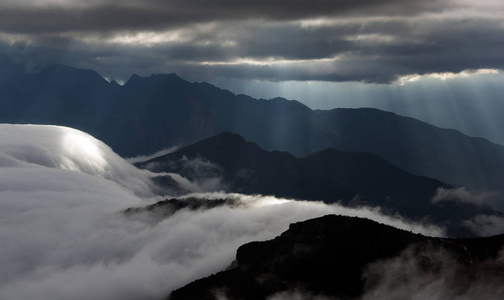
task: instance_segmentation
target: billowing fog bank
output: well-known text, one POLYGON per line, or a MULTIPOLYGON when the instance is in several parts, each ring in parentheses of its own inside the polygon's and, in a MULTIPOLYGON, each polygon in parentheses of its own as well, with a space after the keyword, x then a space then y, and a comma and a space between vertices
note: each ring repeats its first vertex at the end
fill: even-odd
POLYGON ((71 128, 52 126, 2 124, 0 128, 0 255, 0 299, 162 299, 172 290, 200 277, 222 270, 233 261, 236 249, 248 241, 270 239, 286 230, 291 223, 329 214, 340 214, 365 217, 408 230, 434 236, 443 235, 443 228, 419 224, 410 224, 400 219, 383 216, 374 208, 349 209, 336 205, 329 206, 318 202, 295 201, 265 196, 252 196, 215 192, 190 195, 208 199, 231 198, 245 205, 223 206, 205 210, 183 210, 156 223, 146 221, 150 216, 126 217, 123 212, 126 208, 143 206, 172 195, 157 195, 150 179, 154 174, 136 168, 116 154, 106 145, 87 134, 71 128))

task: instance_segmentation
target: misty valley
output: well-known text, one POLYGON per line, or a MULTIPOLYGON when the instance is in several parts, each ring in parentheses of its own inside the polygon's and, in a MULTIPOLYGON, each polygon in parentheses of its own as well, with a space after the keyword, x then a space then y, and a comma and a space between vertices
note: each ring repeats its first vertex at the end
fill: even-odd
POLYGON ((374 108, 314 110, 297 101, 278 98, 267 100, 232 93, 205 82, 190 82, 174 74, 158 74, 147 77, 134 75, 122 85, 106 80, 94 71, 53 64, 27 72, 23 66, 3 56, 0 65, 0 299, 315 299, 504 299, 504 146, 479 137, 472 137, 453 129, 440 128, 421 121, 374 108))

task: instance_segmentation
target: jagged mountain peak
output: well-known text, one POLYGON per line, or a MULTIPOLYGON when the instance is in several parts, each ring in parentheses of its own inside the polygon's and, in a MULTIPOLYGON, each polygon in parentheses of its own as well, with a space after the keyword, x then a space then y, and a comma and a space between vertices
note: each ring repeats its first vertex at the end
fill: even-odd
POLYGON ((157 74, 152 74, 147 77, 141 76, 137 74, 134 74, 126 81, 125 86, 129 86, 141 83, 156 84, 163 84, 169 83, 171 84, 190 83, 180 77, 175 73, 171 73, 165 74, 159 73, 157 74))
POLYGON ((157 161, 163 160, 175 155, 180 156, 192 157, 201 156, 211 160, 219 161, 224 160, 229 160, 234 157, 247 157, 252 160, 260 156, 262 157, 266 152, 255 143, 246 141, 242 136, 228 131, 224 131, 216 135, 182 148, 178 151, 172 154, 165 155, 155 159, 157 161))

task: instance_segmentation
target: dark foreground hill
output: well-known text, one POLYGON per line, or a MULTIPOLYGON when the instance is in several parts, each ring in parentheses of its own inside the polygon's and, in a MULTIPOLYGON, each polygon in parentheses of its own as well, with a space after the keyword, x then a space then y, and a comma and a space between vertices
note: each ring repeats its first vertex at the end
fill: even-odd
POLYGON ((433 238, 411 233, 364 219, 330 215, 323 217, 293 224, 281 236, 269 241, 249 243, 239 247, 234 264, 227 270, 193 282, 171 293, 169 300, 190 299, 232 299, 253 300, 266 299, 274 295, 280 299, 456 299, 502 299, 504 295, 502 284, 504 277, 504 264, 498 254, 504 244, 504 235, 475 239, 449 239, 433 238))
POLYGON ((267 100, 257 100, 244 95, 236 95, 206 83, 190 83, 173 74, 155 75, 145 78, 134 75, 122 87, 113 81, 109 83, 94 71, 77 69, 60 65, 53 65, 39 68, 28 74, 20 67, 5 58, 1 59, 0 83, 0 122, 53 124, 69 126, 85 131, 105 142, 121 155, 125 157, 152 153, 166 147, 189 144, 224 131, 236 132, 267 150, 288 151, 299 157, 331 147, 336 149, 354 152, 367 152, 377 154, 410 173, 436 178, 445 182, 480 190, 504 190, 504 147, 482 139, 468 137, 454 130, 441 129, 411 118, 407 118, 374 109, 337 109, 326 111, 313 111, 299 102, 278 98, 267 100))
POLYGON ((180 149, 176 152, 161 156, 138 165, 156 172, 168 172, 177 173, 195 182, 218 178, 227 192, 235 192, 247 194, 259 194, 306 200, 316 200, 331 203, 337 202, 347 206, 360 206, 364 205, 380 207, 381 211, 390 215, 399 214, 411 220, 422 220, 448 227, 450 235, 471 235, 464 222, 478 215, 486 215, 499 216, 498 212, 487 206, 463 203, 457 199, 447 199, 435 203, 431 201, 439 189, 449 189, 453 187, 434 179, 410 174, 398 168, 387 161, 373 154, 344 152, 330 148, 299 159, 287 152, 265 151, 254 143, 248 142, 242 137, 232 133, 225 132, 180 149))

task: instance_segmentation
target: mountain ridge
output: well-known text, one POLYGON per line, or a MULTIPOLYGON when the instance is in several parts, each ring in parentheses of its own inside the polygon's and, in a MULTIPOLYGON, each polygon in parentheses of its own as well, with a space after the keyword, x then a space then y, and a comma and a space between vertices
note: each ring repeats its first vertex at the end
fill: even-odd
POLYGON ((276 197, 336 203, 352 207, 366 206, 377 207, 385 214, 394 215, 398 214, 411 220, 420 221, 428 220, 443 227, 447 225, 450 235, 469 236, 473 235, 464 222, 479 214, 498 217, 503 215, 486 205, 457 201, 457 198, 434 202, 434 198, 440 190, 448 191, 456 187, 431 178, 410 174, 375 154, 348 152, 330 148, 299 158, 287 152, 263 150, 256 144, 234 133, 224 132, 211 137, 169 153, 135 165, 141 168, 145 168, 153 172, 176 173, 194 182, 203 182, 217 179, 220 184, 216 189, 223 189, 227 192, 250 194, 272 195, 276 197))
POLYGON ((223 131, 236 132, 267 150, 287 151, 299 157, 330 147, 351 152, 367 152, 379 155, 403 169, 415 174, 436 178, 447 183, 464 186, 477 191, 504 191, 504 147, 484 139, 468 137, 457 131, 439 128, 420 121, 375 109, 335 109, 327 111, 313 110, 296 101, 277 98, 270 100, 258 100, 245 95, 237 95, 206 83, 191 83, 173 74, 155 74, 149 77, 133 76, 122 86, 108 82, 93 71, 85 71, 69 67, 59 71, 53 67, 53 71, 68 81, 48 80, 53 77, 44 75, 47 69, 42 68, 33 73, 25 73, 21 76, 13 71, 11 81, 0 80, 0 122, 53 124, 73 127, 89 133, 108 144, 123 157, 130 157, 142 154, 149 154, 174 145, 187 145, 223 131))

